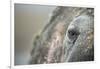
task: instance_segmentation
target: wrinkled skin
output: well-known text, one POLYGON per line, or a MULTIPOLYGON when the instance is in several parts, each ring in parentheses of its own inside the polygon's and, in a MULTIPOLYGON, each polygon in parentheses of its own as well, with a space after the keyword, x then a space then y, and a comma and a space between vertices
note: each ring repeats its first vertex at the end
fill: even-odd
POLYGON ((93 60, 93 55, 94 57, 93 50, 93 18, 86 15, 82 15, 78 17, 74 20, 73 21, 69 26, 66 33, 67 33, 66 37, 65 38, 64 44, 65 48, 66 51, 64 52, 67 52, 65 56, 66 61, 71 61, 69 62, 76 61, 88 61, 93 60))
POLYGON ((33 47, 31 54, 32 58, 31 56, 30 64, 34 64, 49 63, 69 62, 84 61, 93 61, 94 59, 94 28, 94 9, 92 8, 85 8, 69 7, 57 7, 54 11, 52 15, 50 20, 44 28, 40 34, 39 36, 38 34, 34 40, 33 47))

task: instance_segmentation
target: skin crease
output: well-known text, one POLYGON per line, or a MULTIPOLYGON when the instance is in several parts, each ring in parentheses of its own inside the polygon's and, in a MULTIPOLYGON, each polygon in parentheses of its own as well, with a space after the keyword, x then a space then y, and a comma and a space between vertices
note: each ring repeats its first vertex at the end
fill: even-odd
POLYGON ((93 61, 94 59, 94 28, 94 23, 93 18, 94 20, 94 15, 93 13, 94 9, 92 8, 85 8, 69 7, 57 7, 57 9, 55 9, 52 16, 51 15, 51 20, 49 22, 44 28, 40 34, 41 35, 37 35, 35 39, 33 44, 34 46, 31 52, 31 61, 30 59, 29 64, 36 64, 51 63, 55 63, 70 62, 87 61, 93 61))
POLYGON ((92 55, 95 55, 90 53, 94 53, 91 51, 93 48, 93 21, 91 20, 92 18, 86 15, 82 15, 82 16, 77 17, 70 25, 68 28, 68 30, 72 29, 73 31, 74 28, 74 31, 77 27, 79 32, 79 35, 75 35, 78 36, 75 40, 74 44, 73 42, 74 41, 70 40, 75 38, 68 38, 70 37, 66 35, 65 40, 66 43, 64 43, 66 48, 66 52, 67 52, 65 56, 66 59, 64 60, 67 62, 82 61, 87 61, 92 60, 94 59, 90 57, 92 56, 93 57, 92 55), (70 48, 70 52, 69 50, 70 48), (73 26, 73 29, 72 28, 73 26), (66 47, 67 46, 69 47, 66 47))

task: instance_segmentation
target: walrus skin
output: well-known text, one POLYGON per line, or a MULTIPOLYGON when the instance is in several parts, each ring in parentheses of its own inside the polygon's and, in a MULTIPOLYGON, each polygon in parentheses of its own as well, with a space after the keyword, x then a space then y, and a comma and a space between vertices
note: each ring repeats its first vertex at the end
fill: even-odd
POLYGON ((94 59, 94 10, 93 8, 77 7, 66 7, 58 6, 52 13, 52 14, 51 18, 44 28, 40 34, 35 37, 33 44, 33 48, 31 52, 31 59, 29 63, 32 64, 36 64, 53 63, 57 63, 68 62, 72 62, 89 61, 93 61, 94 59))

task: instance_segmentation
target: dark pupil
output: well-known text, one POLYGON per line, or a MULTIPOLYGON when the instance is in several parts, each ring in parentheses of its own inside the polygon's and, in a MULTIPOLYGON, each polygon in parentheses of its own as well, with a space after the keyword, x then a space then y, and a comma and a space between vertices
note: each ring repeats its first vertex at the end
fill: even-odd
POLYGON ((74 36, 78 34, 73 30, 72 31, 68 31, 68 32, 70 36, 74 36))
POLYGON ((68 37, 73 40, 74 40, 78 37, 79 33, 78 30, 74 29, 70 29, 69 31, 68 29, 68 37))

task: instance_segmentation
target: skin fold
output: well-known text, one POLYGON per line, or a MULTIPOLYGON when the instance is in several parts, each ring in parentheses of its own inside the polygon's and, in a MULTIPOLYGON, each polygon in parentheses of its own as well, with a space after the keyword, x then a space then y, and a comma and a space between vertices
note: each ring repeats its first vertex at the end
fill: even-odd
POLYGON ((92 8, 87 8, 71 7, 57 7, 52 13, 51 19, 50 20, 46 25, 39 35, 36 36, 33 42, 33 48, 31 52, 31 58, 29 62, 31 64, 36 64, 51 63, 55 63, 70 62, 87 61, 93 61, 94 59, 94 9, 92 8))

